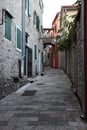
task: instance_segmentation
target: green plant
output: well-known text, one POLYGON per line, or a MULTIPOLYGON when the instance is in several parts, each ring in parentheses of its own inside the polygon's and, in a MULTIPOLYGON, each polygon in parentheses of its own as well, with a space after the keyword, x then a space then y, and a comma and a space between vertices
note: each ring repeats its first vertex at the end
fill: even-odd
MULTIPOLYGON (((65 14, 63 18, 60 18, 60 23, 61 23, 63 28, 58 32, 60 35, 61 36, 57 35, 59 36, 55 39, 58 41, 58 46, 57 50, 63 51, 68 49, 71 44, 74 40, 75 34, 75 32, 74 23, 75 25, 74 20, 76 16, 76 15, 77 14, 73 15, 70 16, 72 20, 71 21, 71 22, 68 21, 66 13, 65 14)), ((82 0, 77 0, 76 2, 77 10, 79 10, 80 9, 81 1, 82 0)))
POLYGON ((77 5, 77 9, 79 10, 81 6, 81 0, 77 0, 75 4, 77 5))
MULTIPOLYGON (((58 45, 58 50, 63 51, 63 50, 67 50, 69 47, 71 43, 74 39, 75 33, 75 31, 73 27, 74 26, 74 22, 72 22, 74 21, 70 22, 64 18, 66 18, 65 16, 63 19, 63 27, 61 31, 61 36, 59 38, 60 39, 58 45)), ((58 40, 58 36, 57 39, 58 40)), ((72 17, 73 17, 73 16, 72 15, 72 17)), ((75 16, 74 15, 74 17, 75 17, 75 16)))

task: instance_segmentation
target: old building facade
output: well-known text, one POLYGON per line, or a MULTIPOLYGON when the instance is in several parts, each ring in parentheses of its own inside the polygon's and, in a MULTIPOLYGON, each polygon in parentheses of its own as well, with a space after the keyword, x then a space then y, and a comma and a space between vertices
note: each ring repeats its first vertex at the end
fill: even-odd
MULTIPOLYGON (((72 35, 72 39, 73 39, 70 44, 69 47, 60 52, 60 68, 61 68, 67 73, 70 78, 72 82, 72 88, 75 93, 77 96, 79 100, 81 107, 82 105, 82 97, 83 99, 82 94, 82 72, 83 74, 82 69, 82 57, 81 42, 81 29, 80 14, 82 12, 78 11, 77 12, 77 7, 72 5, 73 6, 63 6, 61 9, 61 14, 62 18, 65 17, 65 21, 67 22, 67 19, 70 23, 73 20, 72 17, 73 16, 75 15, 73 23, 75 24, 73 26, 74 30, 73 34, 75 35, 72 35)), ((63 27, 63 22, 61 19, 61 28, 64 28, 64 30, 69 31, 66 29, 68 29, 67 27, 63 27)))
MULTIPOLYGON (((62 32, 65 33, 65 36, 68 31, 67 24, 65 23, 70 22, 74 21, 73 20, 72 16, 73 17, 77 12, 77 9, 75 5, 72 5, 68 6, 63 6, 61 7, 60 20, 60 31, 58 33, 59 36, 62 36, 62 32)), ((60 68, 64 70, 66 73, 68 71, 68 67, 67 62, 68 62, 67 57, 67 52, 66 51, 62 51, 61 53, 60 51, 60 62, 59 60, 60 64, 60 68)))
POLYGON ((43 1, 41 0, 25 0, 25 5, 24 10, 25 12, 23 17, 23 1, 21 0, 17 1, 17 0, 10 1, 12 0, 4 0, 6 1, 1 0, 0 3, 0 79, 5 79, 15 77, 19 77, 20 75, 20 70, 23 77, 23 75, 25 75, 29 77, 29 76, 33 76, 41 72, 42 70, 42 63, 41 58, 43 49, 42 34, 42 21, 43 5, 43 1), (25 34, 25 44, 24 46, 22 42, 23 38, 23 34, 25 34), (22 54, 23 49, 25 50, 23 56, 22 54), (25 28, 24 33, 23 32, 23 27, 25 28), (23 21, 25 22, 23 26, 23 21))
POLYGON ((50 28, 44 28, 43 30, 44 34, 43 32, 44 36, 43 39, 44 37, 44 44, 46 45, 44 51, 45 49, 46 58, 44 59, 47 59, 46 62, 47 64, 47 60, 49 60, 49 65, 50 67, 58 69, 59 67, 59 52, 57 50, 57 43, 56 39, 59 27, 58 22, 59 24, 58 20, 59 22, 59 17, 60 13, 57 13, 53 20, 52 25, 52 27, 50 28))
POLYGON ((59 18, 58 20, 59 16, 59 13, 57 13, 52 23, 52 27, 53 29, 52 33, 52 37, 55 39, 53 43, 54 47, 53 45, 50 49, 50 66, 57 69, 59 68, 59 58, 58 60, 59 56, 57 50, 56 52, 57 48, 57 44, 56 39, 58 31, 58 22, 59 18))

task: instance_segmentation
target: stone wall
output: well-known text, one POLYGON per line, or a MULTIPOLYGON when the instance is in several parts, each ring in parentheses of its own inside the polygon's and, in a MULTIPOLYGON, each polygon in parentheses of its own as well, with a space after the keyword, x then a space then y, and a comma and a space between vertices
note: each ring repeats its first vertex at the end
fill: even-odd
POLYGON ((6 79, 2 82, 1 80, 0 83, 0 99, 1 99, 5 97, 9 94, 15 91, 24 85, 30 82, 29 81, 29 80, 25 78, 20 78, 22 79, 18 78, 14 78, 16 79, 6 79))
MULTIPOLYGON (((15 77, 19 76, 19 66, 18 61, 21 57, 21 52, 16 49, 16 29, 17 25, 22 31, 22 0, 8 0, 2 1, 0 0, 0 23, 2 19, 1 17, 2 15, 2 9, 4 9, 8 11, 12 16, 13 17, 12 19, 11 28, 12 26, 11 33, 11 37, 12 37, 11 41, 5 38, 5 12, 4 10, 3 17, 3 23, 4 24, 0 25, 0 77, 1 79, 6 78, 4 79, 8 78, 15 77)), ((41 27, 42 25, 42 10, 41 10, 39 5, 39 1, 33 0, 32 3, 32 11, 31 16, 26 15, 26 12, 25 15, 25 22, 26 22, 25 26, 25 30, 28 34, 29 35, 28 42, 27 46, 32 49, 32 75, 35 75, 36 68, 38 60, 34 60, 34 45, 37 45, 37 49, 41 49, 40 50, 41 53, 43 49, 43 45, 42 40, 37 40, 41 37, 39 37, 39 33, 33 24, 33 13, 35 9, 40 19, 41 27)))
POLYGON ((77 20, 76 29, 76 33, 77 31, 76 35, 76 39, 75 40, 71 45, 68 51, 67 56, 67 73, 69 76, 72 82, 72 89, 74 90, 80 101, 81 104, 82 98, 82 63, 81 56, 82 58, 81 53, 81 49, 80 34, 80 24, 77 20))
POLYGON ((66 69, 66 66, 65 62, 66 60, 65 51, 60 51, 59 56, 59 58, 60 62, 59 60, 60 66, 59 64, 61 70, 62 69, 63 69, 65 73, 66 69))
MULTIPOLYGON (((2 11, 4 8, 3 15, 3 23, 4 24, 0 25, 0 92, 3 93, 8 93, 14 90, 20 86, 21 82, 16 84, 16 83, 13 82, 13 77, 19 77, 19 62, 18 62, 22 55, 21 52, 16 49, 16 39, 17 41, 16 30, 17 32, 16 28, 19 27, 21 31, 22 29, 22 0, 0 0, 0 24, 2 21, 2 11), (11 27, 11 41, 5 38, 5 11, 7 11, 11 14, 12 18, 11 27)), ((40 34, 37 30, 35 26, 33 24, 33 12, 36 10, 38 17, 39 15, 40 21, 40 28, 42 25, 42 10, 40 8, 39 4, 39 0, 32 0, 32 11, 31 16, 28 16, 25 12, 25 32, 29 34, 27 46, 28 47, 32 49, 32 75, 35 76, 37 67, 38 60, 39 58, 36 60, 34 58, 34 45, 37 45, 37 49, 40 49, 40 54, 43 50, 43 43, 41 39, 39 41, 40 35, 40 34)), ((38 70, 42 71, 42 67, 43 65, 41 62, 41 69, 38 70)), ((22 65, 21 68, 23 68, 23 63, 20 65, 22 65)), ((25 80, 24 83, 26 83, 25 80)))
POLYGON ((20 24, 22 23, 21 18, 21 0, 17 1, 17 0, 10 1, 12 0, 4 0, 6 1, 1 1, 0 5, 1 4, 3 6, 0 6, 1 7, 1 11, 0 13, 2 13, 2 9, 4 9, 3 14, 3 23, 4 24, 0 25, 0 33, 1 31, 0 40, 0 71, 1 73, 0 78, 3 78, 1 79, 6 78, 4 79, 8 78, 18 76, 19 69, 18 66, 18 60, 21 56, 21 53, 16 50, 16 26, 19 26, 21 28, 22 25, 20 24), (11 28, 11 41, 9 41, 9 40, 5 38, 5 10, 9 12, 12 15, 13 19, 12 17, 11 28))

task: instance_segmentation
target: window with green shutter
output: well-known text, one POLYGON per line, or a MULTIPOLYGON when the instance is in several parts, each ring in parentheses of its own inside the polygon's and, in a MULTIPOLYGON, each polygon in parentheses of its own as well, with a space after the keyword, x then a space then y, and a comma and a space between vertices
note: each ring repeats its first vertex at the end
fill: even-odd
POLYGON ((39 0, 39 5, 41 9, 42 7, 42 0, 39 0))
POLYGON ((36 61, 37 57, 37 47, 38 46, 34 45, 34 58, 36 61))
POLYGON ((37 16, 36 19, 36 27, 39 32, 40 27, 40 23, 39 16, 37 16))
POLYGON ((25 0, 25 9, 27 15, 28 13, 28 0, 25 0))
POLYGON ((31 16, 32 10, 32 0, 25 0, 25 11, 28 16, 31 16))
POLYGON ((6 38, 11 41, 11 22, 12 18, 7 12, 5 15, 5 38, 6 38))
POLYGON ((17 50, 21 50, 21 31, 17 26, 17 42, 16 40, 17 44, 16 46, 17 50))
POLYGON ((34 11, 33 16, 33 23, 36 27, 36 18, 37 16, 36 11, 34 11))
POLYGON ((40 29, 40 21, 39 17, 36 12, 35 10, 33 13, 33 23, 38 31, 39 33, 40 29))
POLYGON ((41 10, 42 9, 43 12, 43 6, 44 8, 43 1, 44 0, 39 0, 39 5, 41 10))
POLYGON ((28 0, 28 16, 31 16, 32 10, 32 0, 28 0))

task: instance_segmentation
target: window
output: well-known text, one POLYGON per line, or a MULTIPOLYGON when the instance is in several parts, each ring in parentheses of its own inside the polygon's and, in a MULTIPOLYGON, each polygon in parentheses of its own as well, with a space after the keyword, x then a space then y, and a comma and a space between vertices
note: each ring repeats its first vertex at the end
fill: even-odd
POLYGON ((36 19, 36 27, 39 33, 40 27, 40 23, 39 16, 37 16, 36 19))
POLYGON ((44 4, 43 6, 43 0, 39 0, 39 1, 40 10, 41 8, 43 13, 44 4))
POLYGON ((25 33, 25 41, 27 45, 28 43, 28 37, 29 37, 28 33, 25 33))
POLYGON ((41 52, 41 63, 43 63, 43 52, 41 52))
POLYGON ((28 0, 28 16, 31 16, 32 10, 32 0, 28 0))
POLYGON ((28 16, 28 0, 25 0, 25 11, 28 16))
POLYGON ((36 27, 36 18, 37 16, 36 11, 34 11, 33 16, 33 23, 36 27))
POLYGON ((39 17, 36 12, 37 11, 34 11, 33 16, 33 23, 37 29, 39 33, 40 29, 40 21, 39 17))
POLYGON ((39 5, 41 9, 41 0, 39 0, 39 5))
POLYGON ((17 35, 17 41, 15 42, 17 42, 16 46, 17 50, 19 50, 20 52, 21 48, 21 31, 17 26, 17 33, 16 31, 17 35))
POLYGON ((32 8, 32 0, 25 0, 25 11, 28 16, 31 16, 32 8))
POLYGON ((12 18, 10 14, 6 12, 5 17, 5 38, 6 38, 11 41, 11 22, 12 18))
POLYGON ((37 57, 37 47, 38 46, 34 45, 34 58, 36 61, 37 57))
POLYGON ((42 10, 43 7, 43 1, 41 0, 39 0, 39 5, 42 10))

